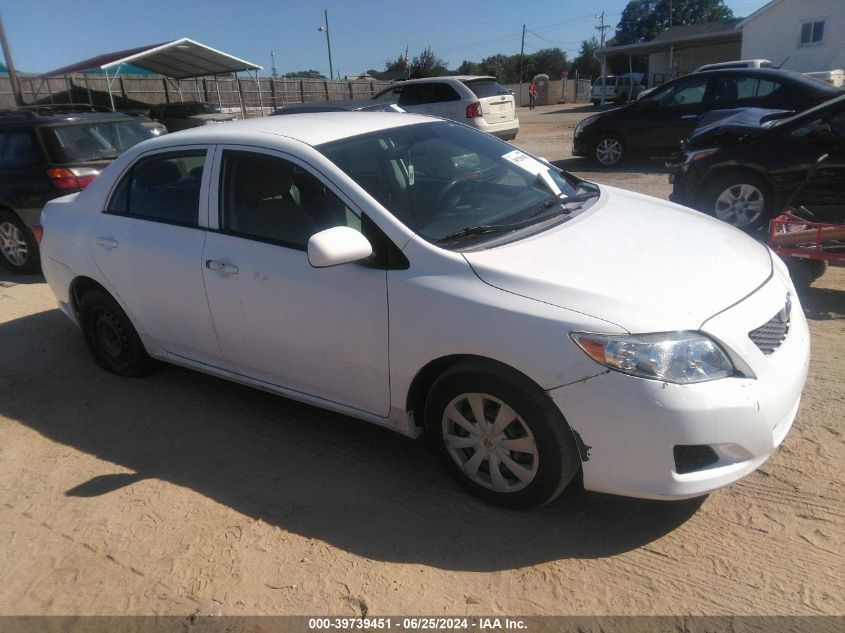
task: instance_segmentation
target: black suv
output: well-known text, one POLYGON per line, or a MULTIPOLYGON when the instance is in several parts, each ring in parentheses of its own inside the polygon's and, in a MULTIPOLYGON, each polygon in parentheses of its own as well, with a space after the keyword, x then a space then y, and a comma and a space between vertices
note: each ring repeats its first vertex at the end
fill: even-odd
POLYGON ((34 106, 13 110, 0 111, 0 255, 0 263, 17 273, 37 273, 40 267, 37 244, 32 228, 38 221, 42 208, 48 200, 79 191, 94 179, 106 165, 128 148, 152 136, 148 130, 125 114, 84 111, 95 109, 88 106, 34 106))

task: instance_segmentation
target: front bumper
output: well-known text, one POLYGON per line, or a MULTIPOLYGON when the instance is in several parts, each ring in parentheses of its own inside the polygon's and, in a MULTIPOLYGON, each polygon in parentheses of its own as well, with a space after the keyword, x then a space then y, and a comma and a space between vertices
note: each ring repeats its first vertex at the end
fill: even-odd
POLYGON ((612 371, 553 391, 549 393, 581 440, 584 487, 589 490, 650 499, 680 499, 700 496, 739 480, 759 467, 786 437, 796 415, 809 364, 809 334, 807 322, 789 281, 779 273, 750 298, 709 320, 700 328, 723 345, 739 365, 744 362, 751 377, 736 377, 689 385, 681 385, 637 378, 612 371), (766 357, 749 339, 747 333, 766 322, 783 306, 787 290, 791 293, 792 307, 790 329, 785 342, 772 354, 766 357), (709 446, 717 460, 690 473, 675 462, 675 447, 696 447, 709 446))
POLYGON ((582 134, 575 137, 574 136, 572 150, 571 152, 573 156, 580 157, 585 157, 589 155, 589 143, 586 139, 584 134, 582 134))

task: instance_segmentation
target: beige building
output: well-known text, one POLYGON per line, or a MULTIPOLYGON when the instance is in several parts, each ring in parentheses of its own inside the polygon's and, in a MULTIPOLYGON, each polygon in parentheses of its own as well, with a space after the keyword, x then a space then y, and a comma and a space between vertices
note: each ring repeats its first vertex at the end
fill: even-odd
POLYGON ((742 48, 742 32, 736 28, 740 19, 696 24, 674 26, 661 33, 649 42, 611 47, 607 48, 607 57, 616 56, 648 57, 648 70, 644 83, 652 87, 691 72, 703 65, 740 59, 742 48))

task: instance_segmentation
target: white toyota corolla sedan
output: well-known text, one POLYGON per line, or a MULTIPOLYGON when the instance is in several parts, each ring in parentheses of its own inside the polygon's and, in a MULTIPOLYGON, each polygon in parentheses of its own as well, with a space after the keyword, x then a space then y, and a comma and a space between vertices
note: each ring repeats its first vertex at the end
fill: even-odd
POLYGON ((48 203, 42 215, 43 271, 64 312, 79 325, 96 363, 119 375, 142 376, 164 360, 386 426, 414 438, 424 434, 449 472, 473 494, 503 506, 528 507, 550 502, 581 472, 585 489, 645 498, 675 499, 699 496, 737 480, 760 466, 783 440, 795 417, 808 366, 809 329, 784 264, 765 246, 717 220, 661 200, 581 180, 490 136, 457 123, 410 114, 380 113, 327 113, 265 118, 191 130, 145 141, 126 152, 83 191, 48 203))

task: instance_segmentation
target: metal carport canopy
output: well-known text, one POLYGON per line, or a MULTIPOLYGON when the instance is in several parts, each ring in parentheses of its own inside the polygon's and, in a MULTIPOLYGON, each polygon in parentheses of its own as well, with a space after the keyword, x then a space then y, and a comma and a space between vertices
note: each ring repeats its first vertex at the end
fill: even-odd
POLYGON ((118 75, 123 64, 128 64, 160 74, 171 79, 182 79, 203 76, 254 71, 257 83, 257 71, 263 69, 259 65, 246 61, 187 38, 182 38, 174 41, 105 54, 45 73, 42 77, 60 75, 99 69, 103 70, 106 76, 112 110, 115 110, 112 85, 118 75), (115 72, 110 76, 110 69, 115 72))
POLYGON ((174 41, 105 54, 54 70, 41 76, 52 76, 97 69, 117 71, 122 64, 130 64, 175 79, 179 79, 245 71, 253 71, 262 70, 261 66, 251 63, 187 38, 182 38, 174 41))

